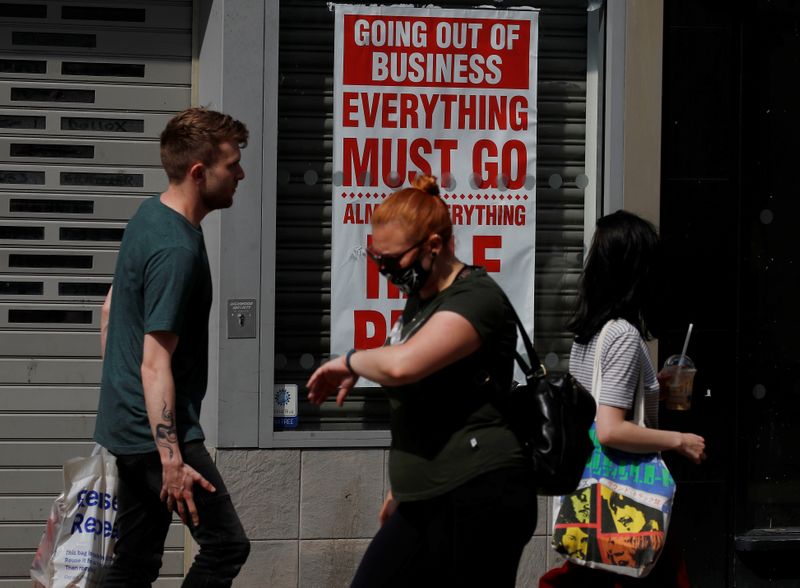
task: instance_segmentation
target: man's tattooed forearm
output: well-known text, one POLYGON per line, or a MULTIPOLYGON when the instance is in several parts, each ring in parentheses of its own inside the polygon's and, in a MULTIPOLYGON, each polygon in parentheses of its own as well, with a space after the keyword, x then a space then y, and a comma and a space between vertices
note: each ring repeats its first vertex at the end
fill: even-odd
POLYGON ((165 422, 157 424, 156 429, 156 437, 158 445, 166 448, 169 452, 169 457, 171 458, 175 455, 172 445, 177 444, 177 432, 175 427, 173 415, 172 411, 168 409, 165 401, 162 411, 162 417, 165 422))

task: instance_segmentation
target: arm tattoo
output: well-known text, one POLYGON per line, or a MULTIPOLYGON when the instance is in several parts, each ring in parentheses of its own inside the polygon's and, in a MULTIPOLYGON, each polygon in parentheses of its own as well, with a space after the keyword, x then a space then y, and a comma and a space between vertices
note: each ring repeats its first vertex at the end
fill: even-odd
POLYGON ((166 401, 162 410, 162 417, 165 422, 157 424, 156 429, 156 436, 158 445, 167 448, 169 452, 169 457, 173 458, 174 452, 172 445, 177 443, 177 432, 175 427, 173 415, 172 411, 167 408, 166 401))

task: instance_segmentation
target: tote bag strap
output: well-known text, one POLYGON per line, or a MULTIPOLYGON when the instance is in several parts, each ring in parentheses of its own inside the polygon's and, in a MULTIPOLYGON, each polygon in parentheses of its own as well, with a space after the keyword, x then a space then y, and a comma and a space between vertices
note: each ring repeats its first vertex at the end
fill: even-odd
MULTIPOLYGON (((609 330, 617 321, 613 319, 605 323, 598 336, 595 348, 591 393, 598 407, 602 388, 602 378, 601 357, 604 344, 609 330)), ((644 426, 645 418, 644 387, 644 366, 640 364, 639 376, 637 388, 634 398, 633 422, 640 426, 644 426)), ((643 359, 640 352, 640 362, 645 360, 643 359)))

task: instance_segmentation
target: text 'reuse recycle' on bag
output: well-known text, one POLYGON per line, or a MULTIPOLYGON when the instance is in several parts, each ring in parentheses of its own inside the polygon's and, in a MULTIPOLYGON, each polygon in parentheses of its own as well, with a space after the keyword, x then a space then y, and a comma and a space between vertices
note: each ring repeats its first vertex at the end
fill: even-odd
POLYGON ((548 372, 541 363, 520 319, 514 310, 515 320, 527 352, 530 365, 516 352, 516 360, 525 375, 526 383, 513 386, 507 401, 505 414, 510 426, 531 457, 536 474, 539 494, 553 496, 567 494, 575 490, 583 473, 585 464, 594 447, 588 433, 595 417, 595 402, 591 395, 571 374, 563 372, 548 372))
POLYGON ((100 585, 105 572, 113 557, 113 549, 118 533, 116 524, 118 476, 115 457, 97 444, 91 456, 75 458, 66 462, 63 467, 64 489, 54 502, 51 513, 31 567, 31 577, 37 585, 49 588, 92 588, 100 585))

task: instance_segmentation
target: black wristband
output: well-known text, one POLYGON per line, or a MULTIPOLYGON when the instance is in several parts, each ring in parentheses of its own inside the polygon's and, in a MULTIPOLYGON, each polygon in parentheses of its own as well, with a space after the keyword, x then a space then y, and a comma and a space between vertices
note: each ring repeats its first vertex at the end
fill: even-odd
POLYGON ((347 368, 350 372, 351 374, 356 375, 356 373, 353 369, 351 365, 351 359, 352 355, 356 352, 356 348, 352 348, 346 353, 345 358, 345 364, 347 368))

